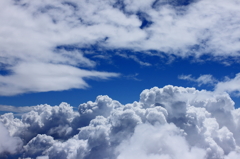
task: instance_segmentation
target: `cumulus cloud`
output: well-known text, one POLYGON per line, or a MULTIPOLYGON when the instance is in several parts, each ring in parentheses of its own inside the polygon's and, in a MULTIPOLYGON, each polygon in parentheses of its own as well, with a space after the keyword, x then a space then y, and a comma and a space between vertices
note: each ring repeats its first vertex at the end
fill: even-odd
POLYGON ((74 112, 71 106, 65 103, 63 103, 58 106, 50 107, 52 106, 46 105, 40 105, 35 107, 29 112, 22 115, 21 120, 17 118, 14 118, 13 114, 11 113, 3 114, 0 119, 3 124, 10 130, 10 135, 15 136, 20 136, 25 143, 29 142, 32 138, 38 134, 45 134, 50 135, 56 138, 56 139, 60 138, 64 138, 66 139, 70 137, 74 132, 72 124, 74 121, 79 115, 78 113, 74 112))
POLYGON ((161 158, 168 159, 172 158, 176 159, 180 158, 199 159, 236 159, 240 157, 240 138, 239 134, 240 128, 240 109, 234 108, 234 103, 228 93, 219 93, 191 88, 177 87, 169 85, 162 88, 156 87, 142 91, 140 95, 140 100, 124 105, 117 101, 107 96, 98 96, 94 102, 90 101, 79 105, 79 109, 76 113, 71 106, 64 102, 58 106, 40 105, 35 107, 31 111, 26 113, 19 118, 15 118, 11 113, 3 114, 0 119, 1 133, 1 140, 9 140, 8 144, 2 144, 0 154, 6 158, 16 157, 23 158, 50 158, 48 159, 63 158, 73 159, 108 158, 115 159, 130 158, 150 159, 161 158))
POLYGON ((179 159, 183 158, 190 159, 203 159, 205 155, 205 151, 202 149, 194 147, 190 148, 185 138, 183 133, 176 126, 172 124, 168 124, 163 126, 155 125, 155 126, 147 124, 143 124, 136 127, 135 132, 130 140, 122 142, 117 149, 119 153, 118 159, 131 159, 135 158, 144 159, 148 158, 153 159, 163 158, 164 159, 171 159, 169 158, 179 159))
POLYGON ((32 157, 41 156, 46 150, 47 149, 51 147, 56 141, 54 141, 53 137, 45 135, 46 134, 40 135, 42 134, 38 134, 37 136, 32 139, 23 147, 25 151, 26 151, 25 156, 32 157))
MULTIPOLYGON (((105 49, 127 49, 147 52, 149 50, 156 50, 158 55, 164 53, 181 57, 193 56, 197 58, 206 54, 222 59, 229 57, 238 57, 240 48, 239 40, 240 32, 240 15, 239 11, 240 3, 236 0, 226 0, 211 1, 207 0, 191 1, 187 1, 186 5, 182 5, 176 0, 169 1, 159 0, 155 1, 151 0, 147 1, 127 0, 120 1, 116 0, 99 1, 87 0, 75 1, 77 0, 54 0, 50 2, 44 0, 40 3, 36 1, 24 0, 0 1, 0 23, 2 24, 0 28, 0 59, 1 69, 8 72, 4 75, 0 75, 0 95, 11 95, 28 92, 33 92, 56 91, 74 88, 85 88, 87 85, 84 79, 89 77, 92 78, 102 78, 104 79, 118 76, 118 74, 106 72, 90 71, 95 69, 96 62, 91 57, 87 57, 81 49, 96 45, 105 49)), ((150 62, 144 62, 139 59, 138 54, 130 57, 141 65, 150 66, 150 62)), ((102 57, 93 51, 93 57, 102 57)))
POLYGON ((22 142, 20 138, 18 137, 14 137, 10 136, 9 132, 8 131, 4 125, 0 122, 0 131, 1 129, 0 136, 0 157, 3 157, 9 154, 13 154, 20 150, 22 146, 22 142))

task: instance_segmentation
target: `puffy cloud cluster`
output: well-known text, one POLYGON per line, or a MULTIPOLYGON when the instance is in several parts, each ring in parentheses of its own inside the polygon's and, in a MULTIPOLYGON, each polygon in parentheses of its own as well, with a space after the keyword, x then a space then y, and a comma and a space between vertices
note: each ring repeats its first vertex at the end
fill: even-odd
MULTIPOLYGON (((163 52, 167 55, 174 55, 178 57, 186 57, 193 56, 197 58, 206 54, 211 55, 217 59, 224 59, 227 57, 239 57, 240 44, 239 40, 240 34, 240 4, 238 0, 219 0, 215 1, 203 0, 146 0, 80 0, 53 0, 49 1, 45 0, 40 1, 26 0, 10 0, 6 1, 0 1, 0 60, 1 70, 8 73, 0 75, 0 95, 12 95, 30 92, 40 92, 65 90, 73 88, 84 88, 88 86, 84 79, 87 78, 96 78, 105 79, 118 76, 119 74, 107 72, 92 71, 96 65, 96 61, 91 57, 103 57, 101 51, 96 53, 90 46, 96 45, 103 49, 125 49, 141 51, 152 56, 161 56, 163 52), (80 51, 83 47, 91 50, 93 56, 80 51), (155 52, 148 52, 148 50, 154 50, 155 52)), ((151 66, 150 62, 142 62, 138 55, 126 56, 144 66, 151 66)))
POLYGON ((95 102, 90 101, 79 105, 78 112, 73 111, 72 107, 66 103, 62 103, 58 106, 41 105, 34 107, 31 111, 26 113, 20 118, 14 118, 13 114, 9 113, 1 115, 0 121, 0 157, 11 158, 17 157, 21 158, 68 159, 91 159, 95 158, 118 159, 133 159, 135 158, 144 159, 148 158, 153 159, 161 158, 166 159, 179 159, 183 158, 190 159, 238 159, 240 156, 240 109, 234 108, 234 103, 227 93, 219 93, 202 90, 201 91, 191 88, 176 87, 169 85, 162 88, 153 88, 144 90, 140 95, 140 101, 124 105, 106 96, 98 96, 95 102))
POLYGON ((13 154, 17 152, 22 145, 22 142, 20 138, 18 137, 14 137, 10 136, 10 134, 8 130, 6 128, 1 122, 0 124, 0 131, 1 129, 0 138, 0 154, 1 154, 0 156, 4 155, 4 153, 8 153, 13 154))
POLYGON ((72 107, 65 103, 62 103, 58 106, 52 107, 48 105, 40 105, 35 107, 29 112, 21 116, 21 119, 15 118, 14 117, 12 113, 8 113, 1 116, 1 121, 8 129, 11 136, 18 136, 22 138, 24 142, 25 143, 26 143, 31 139, 38 134, 45 134, 50 135, 57 139, 59 138, 62 139, 68 138, 73 132, 73 128, 72 123, 76 120, 79 115, 78 113, 73 111, 72 107))

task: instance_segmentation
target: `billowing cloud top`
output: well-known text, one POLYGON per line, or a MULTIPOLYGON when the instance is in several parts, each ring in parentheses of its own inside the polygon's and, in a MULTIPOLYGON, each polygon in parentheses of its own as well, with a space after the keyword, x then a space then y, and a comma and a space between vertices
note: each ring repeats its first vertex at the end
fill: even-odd
MULTIPOLYGON (((29 92, 40 92, 65 90, 73 88, 84 88, 88 86, 83 78, 96 78, 105 79, 120 76, 116 73, 93 71, 96 62, 86 56, 84 52, 80 51, 83 48, 88 48, 93 45, 107 49, 125 49, 136 50, 145 52, 149 55, 159 56, 163 52, 168 55, 175 55, 179 57, 184 57, 193 56, 197 58, 206 54, 211 55, 216 59, 223 59, 229 57, 238 57, 240 49, 240 11, 239 13, 240 4, 238 0, 222 0, 212 1, 206 0, 182 1, 172 0, 168 1, 164 0, 80 0, 53 0, 49 1, 45 0, 40 1, 30 0, 9 0, 0 2, 0 58, 1 70, 8 73, 0 75, 0 95, 12 95, 29 92), (146 52, 150 50, 155 50, 156 52, 146 52)), ((143 65, 150 66, 150 63, 140 61, 137 56, 128 56, 143 65)))
POLYGON ((140 95, 140 101, 124 105, 106 96, 98 96, 95 102, 90 101, 79 105, 78 112, 73 111, 72 107, 66 103, 62 103, 58 106, 41 105, 33 107, 31 111, 26 113, 19 118, 15 118, 11 113, 1 115, 0 120, 0 158, 21 158, 68 159, 93 159, 97 158, 101 159, 105 158, 112 159, 157 159, 161 158, 168 159, 238 159, 240 156, 240 109, 235 109, 233 101, 227 93, 220 93, 201 90, 201 91, 191 88, 176 87, 169 85, 162 88, 155 87, 150 89, 144 90, 140 95))

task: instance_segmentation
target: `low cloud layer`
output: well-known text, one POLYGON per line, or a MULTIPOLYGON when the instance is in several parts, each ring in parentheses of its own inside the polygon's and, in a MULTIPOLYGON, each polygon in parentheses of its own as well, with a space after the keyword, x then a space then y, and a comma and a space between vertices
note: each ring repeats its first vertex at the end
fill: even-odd
MULTIPOLYGON (((140 51, 152 56, 161 56, 162 53, 179 57, 187 57, 191 56, 198 58, 205 54, 210 55, 216 60, 224 60, 230 57, 239 57, 240 45, 240 11, 239 13, 240 4, 238 0, 222 0, 212 1, 206 0, 182 1, 172 0, 168 1, 164 0, 101 0, 97 1, 93 0, 53 0, 49 1, 43 0, 41 2, 29 0, 9 0, 0 2, 0 66, 1 70, 0 81, 0 95, 12 95, 30 92, 41 92, 66 90, 74 88, 85 88, 87 85, 84 78, 96 78, 105 79, 118 76, 119 74, 107 72, 99 72, 95 67, 97 63, 94 59, 86 55, 82 48, 90 48, 95 45, 106 50, 123 49, 129 49, 132 51, 140 51), (147 52, 154 49, 155 53, 147 52)), ((126 56, 143 66, 151 66, 150 62, 141 60, 137 55, 126 56)), ((92 57, 102 57, 101 52, 96 53, 92 50, 92 57)))
POLYGON ((33 107, 31 111, 26 113, 19 118, 15 118, 12 113, 3 114, 0 118, 0 144, 0 158, 18 158, 71 159, 89 159, 93 158, 124 159, 155 159, 159 158, 168 159, 180 159, 184 158, 188 159, 238 159, 240 156, 240 137, 239 133, 240 129, 240 109, 234 108, 234 103, 227 93, 220 93, 201 90, 201 91, 191 88, 176 87, 169 85, 162 88, 153 88, 144 90, 140 95, 140 101, 123 105, 107 96, 98 96, 94 102, 90 101, 86 103, 80 104, 77 113, 68 103, 62 103, 58 106, 41 105, 33 107))

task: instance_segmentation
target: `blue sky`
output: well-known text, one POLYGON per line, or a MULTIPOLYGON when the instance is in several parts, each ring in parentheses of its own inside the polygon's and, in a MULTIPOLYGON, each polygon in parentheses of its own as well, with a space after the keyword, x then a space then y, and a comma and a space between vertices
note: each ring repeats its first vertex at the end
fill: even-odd
POLYGON ((221 1, 217 3, 204 0, 198 1, 150 1, 100 1, 96 3, 84 1, 80 2, 73 1, 47 2, 40 3, 27 1, 17 1, 1 2, 6 9, 2 8, 1 27, 1 44, 0 105, 21 106, 31 106, 43 104, 57 105, 64 101, 75 107, 82 103, 90 100, 94 101, 97 95, 107 95, 125 104, 140 100, 139 96, 142 91, 156 86, 161 88, 166 85, 180 86, 219 92, 228 92, 239 106, 239 80, 238 75, 240 66, 239 62, 240 44, 240 24, 238 8, 239 2, 233 0, 229 1, 221 1))
MULTIPOLYGON (((124 104, 131 103, 139 100, 140 93, 145 89, 149 89, 156 86, 160 88, 166 85, 170 85, 186 87, 194 87, 199 90, 204 89, 211 91, 214 91, 214 85, 208 84, 198 85, 198 83, 193 81, 179 79, 179 76, 192 74, 192 77, 198 78, 201 75, 208 74, 223 82, 225 75, 233 79, 240 69, 240 65, 238 63, 234 63, 228 66, 216 61, 205 61, 197 62, 190 58, 183 59, 181 58, 177 58, 172 62, 169 63, 169 58, 149 57, 142 57, 143 60, 151 64, 151 66, 142 65, 131 59, 123 58, 119 56, 115 56, 110 59, 98 59, 99 64, 96 66, 96 70, 101 71, 117 72, 122 74, 118 77, 106 80, 94 80, 88 79, 87 82, 90 86, 85 89, 73 89, 61 91, 54 91, 35 93, 28 93, 11 96, 0 96, 1 105, 25 106, 32 106, 42 104, 58 105, 62 102, 66 102, 75 107, 82 103, 89 101, 95 101, 95 98, 99 95, 107 95, 112 98, 119 101, 124 104)), ((236 103, 236 107, 239 107, 239 97, 233 94, 232 97, 236 103)), ((123 51, 125 53, 130 55, 129 51, 123 51)))
POLYGON ((240 0, 234 0, 59 0, 1 0, 0 6, 0 158, 73 159, 107 158, 116 159, 154 159, 158 158, 191 159, 240 159, 240 153, 240 42, 240 0))

